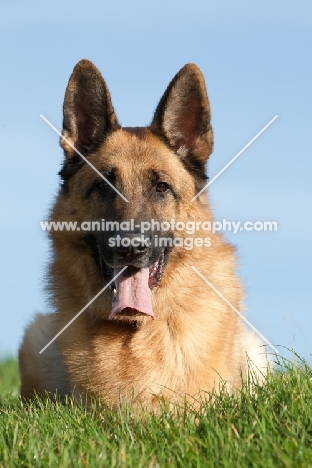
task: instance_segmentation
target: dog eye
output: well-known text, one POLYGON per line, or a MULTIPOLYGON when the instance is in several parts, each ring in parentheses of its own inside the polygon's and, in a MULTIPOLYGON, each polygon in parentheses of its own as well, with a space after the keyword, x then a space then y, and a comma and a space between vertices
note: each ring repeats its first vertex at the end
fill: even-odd
POLYGON ((162 193, 166 192, 170 188, 168 184, 164 182, 160 182, 156 184, 156 191, 160 193, 162 193))
POLYGON ((106 191, 109 187, 109 185, 103 180, 99 182, 96 185, 97 189, 103 192, 104 191, 106 191))

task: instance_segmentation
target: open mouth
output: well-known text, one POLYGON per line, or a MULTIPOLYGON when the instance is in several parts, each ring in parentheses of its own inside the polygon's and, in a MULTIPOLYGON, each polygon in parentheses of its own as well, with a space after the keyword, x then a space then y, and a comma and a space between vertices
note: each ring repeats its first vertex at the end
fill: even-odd
POLYGON ((151 290, 159 285, 164 271, 164 251, 162 250, 160 256, 151 266, 142 268, 136 268, 130 265, 121 274, 120 271, 125 267, 112 268, 107 265, 100 256, 100 263, 104 282, 110 281, 115 278, 114 282, 109 286, 113 292, 112 309, 109 318, 111 320, 117 316, 137 316, 141 315, 149 316, 153 319, 155 319, 152 307, 152 295, 151 290))

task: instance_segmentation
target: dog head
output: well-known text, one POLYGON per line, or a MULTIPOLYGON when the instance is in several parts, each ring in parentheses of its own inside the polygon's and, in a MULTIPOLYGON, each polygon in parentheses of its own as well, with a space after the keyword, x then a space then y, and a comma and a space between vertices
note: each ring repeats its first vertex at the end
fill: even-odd
POLYGON ((169 84, 156 109, 151 125, 145 128, 122 128, 118 122, 107 85, 96 67, 90 61, 82 60, 76 65, 68 83, 64 103, 63 135, 60 141, 66 157, 60 173, 63 183, 60 195, 63 201, 57 215, 75 221, 79 228, 72 235, 72 241, 79 243, 82 239, 92 252, 92 256, 105 282, 115 281, 111 285, 118 291, 111 317, 125 311, 153 315, 150 305, 150 290, 159 286, 168 258, 176 251, 183 256, 181 248, 168 241, 177 235, 171 220, 185 222, 196 217, 197 210, 206 205, 205 196, 199 197, 194 204, 190 202, 206 183, 205 165, 213 147, 213 135, 210 123, 210 108, 203 76, 198 68, 192 64, 185 65, 169 84), (128 293, 134 297, 132 305, 123 298, 128 293), (132 292, 119 293, 123 288, 132 292), (82 230, 83 222, 88 229, 82 230), (159 242, 165 238, 168 242, 159 242))

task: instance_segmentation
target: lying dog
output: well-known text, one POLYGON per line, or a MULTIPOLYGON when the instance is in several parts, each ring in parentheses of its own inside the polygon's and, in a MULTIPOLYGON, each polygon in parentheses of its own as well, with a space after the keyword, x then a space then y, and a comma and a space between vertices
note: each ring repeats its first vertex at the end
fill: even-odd
POLYGON ((256 373, 266 368, 266 358, 259 339, 244 327, 242 320, 229 304, 241 311, 242 289, 235 272, 234 248, 225 242, 221 235, 207 231, 206 226, 213 218, 205 191, 194 199, 207 182, 205 166, 213 146, 213 134, 210 122, 210 108, 203 76, 195 65, 186 64, 172 80, 160 101, 149 128, 121 128, 115 114, 108 89, 99 71, 90 61, 82 60, 77 64, 69 81, 65 97, 62 145, 66 158, 60 174, 62 182, 50 219, 55 222, 74 222, 77 229, 67 231, 54 229, 50 232, 53 254, 50 268, 48 289, 55 312, 47 315, 39 314, 27 329, 19 352, 22 396, 27 397, 46 391, 60 394, 90 395, 115 407, 120 399, 149 408, 156 408, 161 398, 173 403, 181 397, 191 401, 213 389, 217 391, 222 380, 230 391, 241 386, 245 377, 248 358, 255 364, 256 373), (39 353, 88 303, 90 305, 43 352, 39 353), (208 281, 228 302, 217 294, 203 279, 208 281))

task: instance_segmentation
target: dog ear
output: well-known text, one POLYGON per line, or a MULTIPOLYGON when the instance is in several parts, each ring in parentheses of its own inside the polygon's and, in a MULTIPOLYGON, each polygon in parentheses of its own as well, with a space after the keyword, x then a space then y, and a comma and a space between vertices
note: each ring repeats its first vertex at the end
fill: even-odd
POLYGON ((99 70, 88 60, 81 60, 76 65, 71 76, 66 90, 63 108, 63 135, 66 139, 61 138, 60 142, 67 158, 71 158, 75 159, 75 151, 70 145, 72 145, 85 156, 96 150, 102 142, 107 134, 120 128, 113 108, 109 91, 105 82, 99 70))
POLYGON ((151 130, 158 135, 164 138, 170 146, 181 158, 186 164, 190 163, 199 169, 204 170, 205 163, 211 153, 213 146, 213 133, 210 124, 210 107, 203 75, 197 66, 193 64, 186 64, 178 73, 170 83, 161 99, 155 112, 151 126, 151 130))

